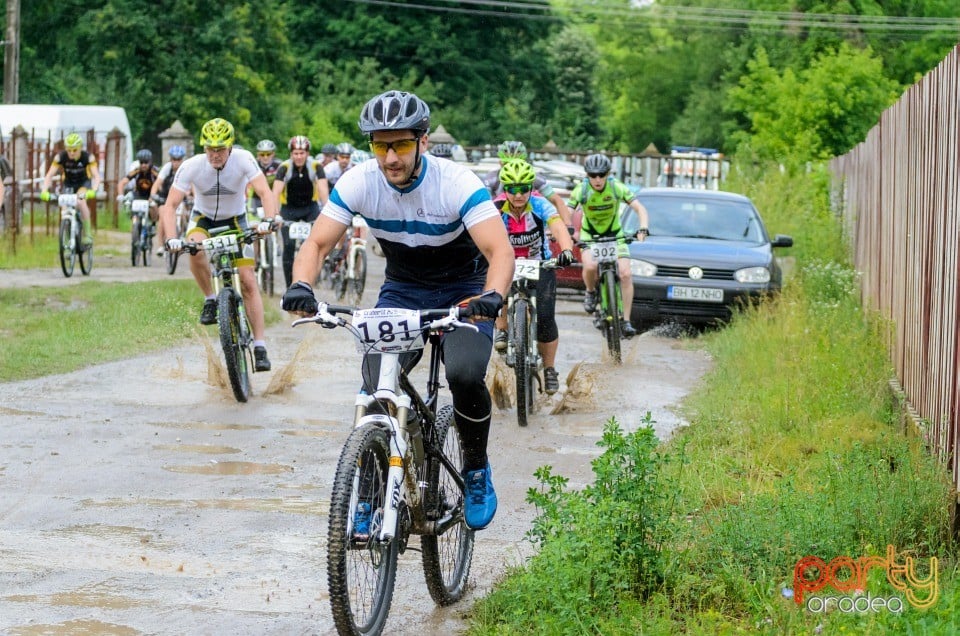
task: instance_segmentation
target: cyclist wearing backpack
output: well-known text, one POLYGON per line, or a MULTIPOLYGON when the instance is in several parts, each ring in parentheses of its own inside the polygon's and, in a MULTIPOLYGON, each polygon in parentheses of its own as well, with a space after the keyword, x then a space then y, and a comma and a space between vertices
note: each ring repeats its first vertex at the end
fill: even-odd
MULTIPOLYGON (((630 321, 630 316, 634 291, 628 250, 620 222, 620 202, 626 203, 637 212, 641 227, 635 240, 643 241, 648 233, 648 212, 634 194, 624 183, 609 175, 611 168, 611 160, 603 154, 594 154, 587 157, 584 166, 587 177, 572 190, 568 204, 571 209, 582 208, 583 218, 580 233, 581 241, 588 242, 594 237, 618 237, 618 254, 619 276, 624 312, 621 331, 628 338, 637 334, 630 321)), ((582 275, 585 286, 584 308, 587 313, 594 313, 597 302, 596 288, 598 277, 598 265, 588 250, 582 250, 582 275)))
MULTIPOLYGON (((325 188, 326 182, 320 175, 319 163, 310 156, 311 143, 307 137, 298 135, 291 138, 288 143, 290 158, 280 163, 273 185, 273 192, 280 204, 280 215, 286 222, 297 221, 314 222, 320 213, 321 188, 325 188)), ((283 245, 283 268, 287 288, 292 284, 292 271, 294 259, 295 244, 289 235, 289 228, 285 224, 281 229, 283 245)))

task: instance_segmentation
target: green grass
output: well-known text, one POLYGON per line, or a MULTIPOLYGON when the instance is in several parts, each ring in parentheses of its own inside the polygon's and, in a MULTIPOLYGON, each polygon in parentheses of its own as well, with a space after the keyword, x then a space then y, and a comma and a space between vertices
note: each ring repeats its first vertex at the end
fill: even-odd
MULTIPOLYGON (((59 267, 58 235, 59 227, 56 209, 51 209, 49 220, 42 208, 37 207, 33 230, 30 230, 30 215, 25 215, 21 233, 15 237, 9 232, 0 233, 0 269, 25 269, 59 267)), ((113 228, 113 214, 103 208, 98 216, 98 227, 95 237, 95 268, 97 255, 106 249, 124 256, 128 255, 126 239, 130 232, 130 216, 120 215, 119 228, 113 228)))
MULTIPOLYGON (((754 634, 952 634, 960 628, 957 558, 949 532, 950 481, 946 470, 914 439, 903 433, 888 380, 893 374, 884 346, 889 325, 863 312, 856 299, 856 275, 846 262, 840 232, 828 210, 822 171, 797 176, 773 171, 735 185, 752 195, 772 232, 794 235, 795 274, 779 298, 738 315, 728 327, 687 341, 687 346, 706 348, 715 366, 683 406, 689 425, 657 448, 643 447, 644 429, 627 436, 608 430, 604 437, 604 455, 593 463, 597 485, 612 481, 630 485, 630 491, 597 491, 595 485, 578 492, 567 491, 564 481, 542 467, 536 474, 541 486, 527 495, 539 510, 531 534, 541 550, 525 567, 514 570, 473 612, 470 634, 754 634), (939 599, 927 611, 904 603, 903 613, 811 613, 789 598, 796 561, 810 555, 825 559, 885 555, 887 545, 927 566, 931 556, 939 559, 939 599)), ((898 594, 880 570, 872 570, 865 591, 874 597, 898 594)))
MULTIPOLYGON (((0 336, 5 344, 0 350, 0 381, 9 381, 71 371, 91 365, 164 349, 202 329, 216 329, 200 326, 197 320, 202 298, 193 280, 180 279, 130 284, 108 284, 88 281, 75 286, 51 288, 0 289, 0 336)), ((280 311, 268 303, 265 316, 268 324, 279 321, 280 311)))

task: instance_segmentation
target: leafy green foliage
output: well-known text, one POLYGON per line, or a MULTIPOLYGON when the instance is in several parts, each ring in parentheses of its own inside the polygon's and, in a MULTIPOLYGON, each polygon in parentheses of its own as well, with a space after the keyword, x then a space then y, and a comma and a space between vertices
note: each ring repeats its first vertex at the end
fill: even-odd
POLYGON ((592 462, 596 482, 578 492, 566 491, 566 478, 553 474, 550 467, 540 467, 535 474, 542 487, 528 491, 528 499, 539 511, 529 535, 541 548, 529 569, 515 576, 483 603, 488 607, 482 611, 501 616, 510 633, 561 633, 576 625, 579 632, 594 632, 614 615, 622 598, 645 598, 656 589, 666 575, 662 547, 674 531, 672 483, 664 478, 664 467, 676 459, 659 451, 649 412, 639 430, 625 435, 614 418, 606 423, 599 445, 606 450, 592 462), (522 614, 510 609, 523 606, 522 614))
POLYGON ((842 154, 859 142, 876 123, 878 113, 891 104, 898 95, 897 84, 884 76, 881 62, 868 51, 858 51, 842 43, 837 52, 822 53, 809 68, 796 72, 789 68, 780 73, 772 67, 764 50, 759 51, 755 59, 748 64, 749 73, 741 78, 739 86, 730 92, 729 109, 743 113, 750 122, 749 133, 737 133, 732 136, 738 141, 740 148, 764 160, 790 161, 796 163, 842 154))

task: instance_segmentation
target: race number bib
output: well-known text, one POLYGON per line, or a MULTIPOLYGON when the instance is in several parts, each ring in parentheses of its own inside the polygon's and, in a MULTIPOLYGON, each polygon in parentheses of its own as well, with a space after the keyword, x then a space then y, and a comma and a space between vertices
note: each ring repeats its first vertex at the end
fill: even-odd
POLYGON ((293 240, 305 240, 309 236, 311 229, 311 224, 303 221, 289 223, 289 237, 293 240))
POLYGON ((149 211, 149 201, 144 199, 134 199, 131 204, 131 208, 132 212, 137 213, 145 213, 149 211))
POLYGON ((64 207, 76 207, 77 203, 77 196, 74 192, 69 194, 60 194, 58 197, 58 202, 59 206, 64 207))
POLYGON ((236 234, 230 233, 204 239, 202 243, 204 251, 211 253, 215 252, 220 253, 240 253, 240 247, 238 243, 236 234))
POLYGON ((358 351, 363 354, 372 349, 382 352, 396 352, 413 351, 425 348, 419 311, 394 308, 376 308, 353 311, 352 325, 358 330, 361 337, 357 341, 358 351))
POLYGON ((616 262, 618 259, 618 242, 607 242, 605 243, 592 243, 590 246, 590 254, 597 263, 616 262))
POLYGON ((540 267, 540 260, 516 258, 515 261, 515 267, 514 280, 522 279, 526 279, 535 281, 539 279, 540 267))

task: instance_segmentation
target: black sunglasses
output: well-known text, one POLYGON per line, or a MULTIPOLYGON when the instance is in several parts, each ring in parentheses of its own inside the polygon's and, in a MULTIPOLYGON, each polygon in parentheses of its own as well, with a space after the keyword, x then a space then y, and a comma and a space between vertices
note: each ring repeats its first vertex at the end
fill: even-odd
POLYGON ((587 173, 589 178, 605 178, 609 173, 607 172, 605 173, 587 173))

